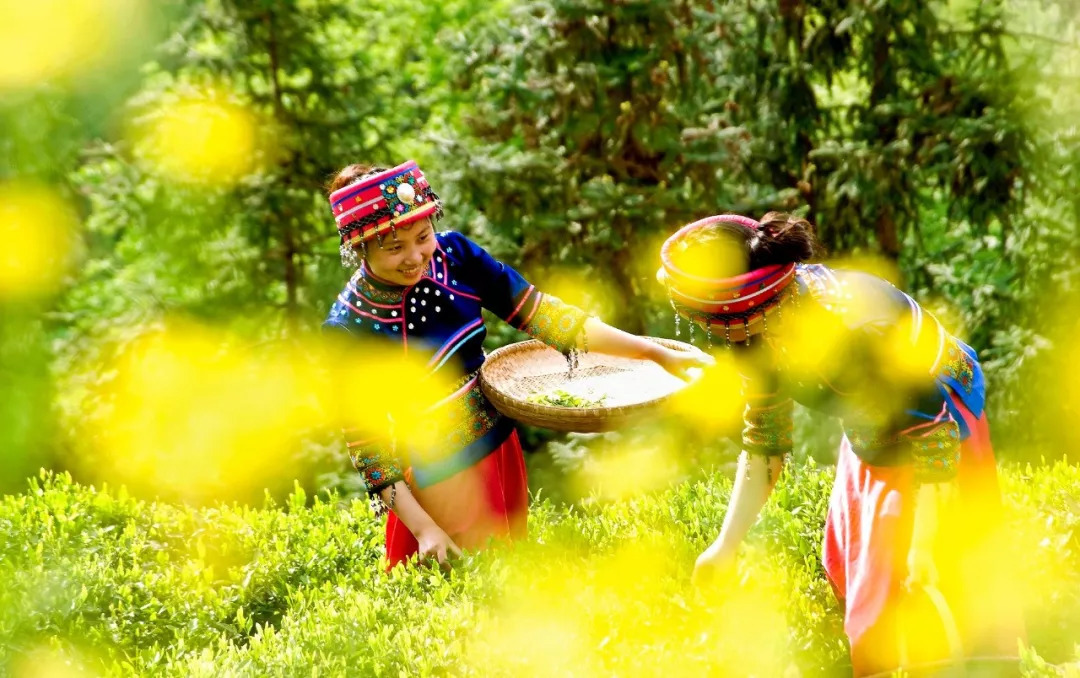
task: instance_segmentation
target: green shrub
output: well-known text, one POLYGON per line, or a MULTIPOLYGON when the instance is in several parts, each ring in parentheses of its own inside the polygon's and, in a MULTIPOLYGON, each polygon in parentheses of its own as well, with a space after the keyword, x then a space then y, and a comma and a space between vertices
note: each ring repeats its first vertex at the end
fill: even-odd
MULTIPOLYGON (((788 470, 746 546, 738 579, 707 601, 688 585, 693 558, 718 531, 731 488, 730 478, 717 473, 611 503, 589 497, 575 506, 538 498, 532 505, 529 540, 490 552, 469 555, 448 575, 427 568, 381 569, 381 524, 364 501, 307 496, 298 488, 284 506, 192 508, 140 501, 120 490, 77 485, 67 476, 43 473, 24 493, 0 501, 0 672, 10 672, 22 662, 65 661, 102 675, 251 676, 322 675, 668 675, 672 672, 776 675, 796 668, 805 675, 844 675, 849 669, 840 609, 823 575, 818 552, 833 473, 811 461, 788 470)), ((1029 648, 1024 659, 1031 675, 1058 675, 1054 665, 1073 659, 1080 632, 1080 549, 1078 543, 1080 469, 1059 465, 1006 469, 1001 476, 1025 578, 1017 582, 1029 595, 1029 648)))

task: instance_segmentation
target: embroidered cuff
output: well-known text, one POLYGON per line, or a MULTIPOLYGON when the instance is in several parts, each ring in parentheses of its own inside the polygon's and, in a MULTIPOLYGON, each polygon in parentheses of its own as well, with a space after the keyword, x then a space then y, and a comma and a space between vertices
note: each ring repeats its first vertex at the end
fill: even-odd
POLYGON ((792 435, 793 431, 793 423, 792 419, 793 405, 791 399, 768 406, 747 406, 744 412, 744 427, 742 437, 743 448, 749 455, 766 456, 780 456, 790 452, 793 445, 792 435))
POLYGON ((373 495, 386 487, 404 479, 404 474, 401 464, 393 454, 393 445, 379 442, 359 442, 348 442, 349 452, 354 468, 360 473, 368 493, 373 495))
POLYGON ((566 355, 577 348, 577 338, 589 316, 584 311, 549 295, 537 293, 539 297, 535 312, 519 327, 531 336, 566 355))
POLYGON ((946 340, 941 361, 936 376, 941 380, 948 381, 951 385, 958 386, 960 391, 966 395, 971 393, 976 384, 976 361, 964 349, 954 337, 948 336, 946 340))

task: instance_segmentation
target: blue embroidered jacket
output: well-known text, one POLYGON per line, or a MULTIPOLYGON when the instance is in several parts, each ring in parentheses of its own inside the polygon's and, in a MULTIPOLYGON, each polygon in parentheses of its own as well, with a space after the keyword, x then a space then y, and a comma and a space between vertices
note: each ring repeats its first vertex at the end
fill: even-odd
POLYGON ((882 465, 914 463, 917 478, 924 481, 945 480, 955 474, 959 459, 960 442, 971 434, 954 401, 954 397, 978 419, 985 407, 985 382, 975 351, 945 330, 941 323, 908 295, 878 277, 858 271, 834 270, 822 265, 798 265, 796 276, 796 318, 805 326, 796 330, 797 345, 789 332, 786 342, 769 342, 779 369, 764 371, 767 376, 745 379, 747 406, 744 414, 743 447, 748 453, 768 456, 788 453, 792 446, 792 407, 793 401, 840 418, 854 452, 868 463, 882 465))
POLYGON ((412 464, 413 480, 420 488, 432 485, 478 462, 504 443, 513 430, 513 423, 499 414, 480 391, 477 373, 485 358, 482 346, 486 333, 480 309, 486 309, 517 328, 565 353, 574 348, 587 314, 537 290, 514 269, 494 259, 485 250, 461 234, 449 231, 436 234, 437 248, 422 279, 410 287, 391 286, 372 278, 363 265, 351 278, 335 301, 323 326, 325 331, 337 331, 364 338, 378 337, 400 345, 411 356, 422 355, 433 372, 450 371, 458 387, 438 404, 448 408, 452 426, 445 434, 437 461, 425 461, 397 447, 392 435, 369 441, 345 436, 350 456, 370 492, 375 492, 403 478, 403 469, 412 464))

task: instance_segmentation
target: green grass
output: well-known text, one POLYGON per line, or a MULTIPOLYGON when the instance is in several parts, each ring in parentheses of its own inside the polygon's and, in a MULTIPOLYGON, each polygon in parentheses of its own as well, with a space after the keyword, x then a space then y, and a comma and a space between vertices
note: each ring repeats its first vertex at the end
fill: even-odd
MULTIPOLYGON (((804 675, 844 675, 849 670, 839 608, 824 578, 818 554, 832 471, 811 463, 786 474, 745 549, 739 581, 730 582, 715 599, 704 600, 688 584, 694 556, 719 529, 731 482, 720 476, 688 482, 622 502, 559 506, 543 498, 533 503, 528 541, 465 559, 448 575, 422 567, 385 573, 379 566, 381 523, 362 500, 309 499, 298 489, 283 506, 194 508, 141 501, 113 488, 96 489, 75 484, 67 476, 44 474, 22 494, 3 498, 0 508, 0 675, 43 675, 43 667, 85 668, 89 675, 245 676, 424 675, 748 675, 779 675, 798 668, 804 675)), ((1016 584, 1030 591, 1028 675, 1057 675, 1065 670, 1052 666, 1075 660, 1080 631, 1080 498, 1080 470, 1061 465, 1005 469, 1002 481, 1025 577, 1016 584)))

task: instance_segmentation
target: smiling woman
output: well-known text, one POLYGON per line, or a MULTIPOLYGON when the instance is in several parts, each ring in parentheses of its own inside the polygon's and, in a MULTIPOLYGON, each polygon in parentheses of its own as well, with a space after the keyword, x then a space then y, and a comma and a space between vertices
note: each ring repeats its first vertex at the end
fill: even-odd
POLYGON ((428 217, 396 230, 394 240, 377 249, 373 248, 366 261, 372 275, 388 283, 404 286, 418 282, 436 249, 436 241, 433 225, 428 217))
MULTIPOLYGON (((331 207, 338 225, 343 263, 357 269, 333 305, 323 328, 355 338, 388 342, 413 359, 420 355, 434 378, 449 376, 454 387, 436 397, 421 397, 420 390, 430 388, 433 378, 417 379, 415 403, 435 402, 415 426, 389 420, 382 435, 371 437, 346 433, 350 455, 369 492, 391 510, 386 526, 387 556, 392 566, 415 554, 442 562, 459 548, 481 547, 492 537, 524 535, 528 498, 523 453, 512 421, 501 416, 481 391, 478 372, 485 359, 482 308, 568 356, 583 350, 654 360, 673 374, 709 361, 703 354, 679 352, 611 327, 529 284, 517 271, 500 262, 463 235, 450 231, 434 232, 433 221, 442 217, 442 203, 414 161, 389 169, 352 165, 340 171, 329 187, 331 207)), ((352 402, 357 420, 381 410, 373 401, 359 406, 352 402)), ((391 397, 376 384, 364 390, 371 399, 391 397)), ((370 422, 356 421, 356 429, 371 431, 370 422)))

